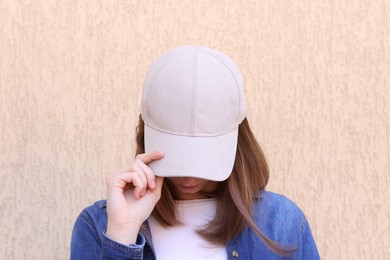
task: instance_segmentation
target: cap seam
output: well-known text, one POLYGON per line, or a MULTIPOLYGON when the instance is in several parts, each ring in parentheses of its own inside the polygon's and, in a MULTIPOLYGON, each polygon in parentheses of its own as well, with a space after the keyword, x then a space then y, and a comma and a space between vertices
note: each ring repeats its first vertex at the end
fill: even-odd
POLYGON ((175 133, 167 131, 157 127, 151 125, 147 122, 145 122, 145 126, 146 125, 151 128, 162 133, 172 135, 187 137, 218 137, 232 132, 238 129, 238 126, 236 126, 232 129, 230 129, 221 133, 210 135, 200 135, 194 136, 190 134, 180 133, 175 133))
MULTIPOLYGON (((162 66, 159 71, 155 73, 155 75, 151 81, 150 86, 146 95, 145 100, 149 100, 149 96, 152 91, 154 87, 155 82, 159 75, 166 66, 176 58, 179 56, 183 55, 193 50, 192 48, 188 48, 187 50, 182 50, 184 51, 175 55, 169 59, 163 64, 160 66, 162 66)), ((149 111, 149 105, 147 102, 146 107, 146 113, 148 117, 149 118, 150 118, 149 111)), ((152 65, 153 67, 153 64, 152 65)))
POLYGON ((241 113, 241 102, 242 96, 239 89, 240 84, 238 82, 234 74, 228 65, 222 60, 217 56, 214 54, 203 49, 199 49, 199 51, 201 51, 210 55, 214 57, 219 61, 228 69, 232 76, 236 84, 236 89, 238 93, 239 98, 238 102, 239 102, 238 112, 239 110, 236 121, 239 124, 241 113))
POLYGON ((198 84, 197 80, 198 72, 198 54, 199 48, 197 48, 195 53, 194 55, 193 74, 193 85, 194 83, 193 91, 192 110, 191 130, 191 134, 194 135, 195 133, 196 118, 197 106, 197 98, 198 84))

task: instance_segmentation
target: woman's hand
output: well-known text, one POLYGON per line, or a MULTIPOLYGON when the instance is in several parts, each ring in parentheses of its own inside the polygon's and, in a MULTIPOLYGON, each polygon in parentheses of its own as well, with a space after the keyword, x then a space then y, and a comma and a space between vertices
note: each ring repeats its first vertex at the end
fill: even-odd
POLYGON ((124 244, 128 244, 135 243, 141 225, 150 215, 154 207, 160 198, 163 181, 163 177, 157 177, 147 165, 152 161, 161 159, 164 156, 163 152, 151 152, 149 153, 139 154, 131 164, 108 175, 106 179, 107 189, 107 211, 108 219, 106 235, 117 242, 124 244))

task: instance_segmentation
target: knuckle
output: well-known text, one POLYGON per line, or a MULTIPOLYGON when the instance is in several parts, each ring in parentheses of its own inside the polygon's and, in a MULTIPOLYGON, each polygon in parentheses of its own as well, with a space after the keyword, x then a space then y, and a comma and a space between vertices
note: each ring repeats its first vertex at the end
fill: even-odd
POLYGON ((137 172, 139 176, 142 183, 142 184, 146 184, 147 183, 147 179, 144 173, 142 172, 143 173, 137 172))
POLYGON ((137 168, 140 166, 138 166, 141 160, 139 158, 135 158, 133 162, 131 163, 129 168, 130 168, 131 171, 137 171, 137 168))
POLYGON ((143 162, 142 161, 140 158, 135 158, 132 164, 131 165, 132 168, 134 168, 134 166, 139 164, 143 162))
POLYGON ((130 172, 136 172, 136 166, 135 165, 131 165, 131 167, 129 169, 130 172))

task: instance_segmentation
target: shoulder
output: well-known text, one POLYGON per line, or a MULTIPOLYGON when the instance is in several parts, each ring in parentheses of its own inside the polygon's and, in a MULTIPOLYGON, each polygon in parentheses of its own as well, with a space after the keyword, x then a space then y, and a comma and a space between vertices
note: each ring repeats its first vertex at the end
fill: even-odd
POLYGON ((256 202, 256 207, 257 209, 254 216, 259 227, 266 236, 274 241, 284 245, 291 245, 298 250, 294 254, 293 259, 320 259, 320 257, 308 222, 302 210, 292 201, 283 195, 267 191, 260 192, 260 198, 256 202))
MULTIPOLYGON (((297 205, 297 204, 285 196, 284 195, 269 191, 265 191, 260 192, 260 198, 261 199, 256 202, 262 207, 262 210, 272 211, 274 213, 287 213, 295 215, 296 214, 300 215, 304 213, 302 211, 297 205)), ((285 215, 287 214, 282 214, 285 215)))
POLYGON ((260 199, 256 200, 255 211, 255 216, 256 221, 264 232, 269 236, 277 240, 282 239, 276 236, 283 236, 282 240, 294 240, 299 239, 302 235, 306 226, 307 221, 303 212, 294 202, 285 196, 280 194, 268 191, 262 191, 260 194, 260 199))
POLYGON ((81 221, 84 222, 89 225, 90 228, 94 230, 97 234, 100 234, 106 229, 107 223, 106 200, 99 200, 82 210, 77 219, 77 221, 81 221))
POLYGON ((106 207, 106 200, 99 200, 88 206, 81 212, 84 213, 91 213, 93 214, 100 211, 105 211, 106 207))
POLYGON ((97 201, 91 205, 83 209, 80 215, 82 216, 86 216, 95 217, 99 216, 102 214, 106 214, 106 200, 99 200, 97 201))
POLYGON ((92 218, 100 217, 102 214, 106 215, 106 200, 99 200, 90 205, 83 209, 80 215, 81 216, 88 216, 92 218))

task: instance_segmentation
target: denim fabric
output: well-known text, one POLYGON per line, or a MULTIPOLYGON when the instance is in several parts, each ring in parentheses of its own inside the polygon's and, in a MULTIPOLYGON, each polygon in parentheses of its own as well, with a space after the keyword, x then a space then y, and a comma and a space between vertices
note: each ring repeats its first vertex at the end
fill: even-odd
MULTIPOLYGON (((253 259, 306 259, 313 260, 320 259, 309 225, 302 211, 292 202, 284 196, 274 193, 266 191, 262 191, 254 206, 254 218, 259 228, 267 237, 280 244, 291 246, 298 249, 288 258, 277 255, 267 248, 251 229, 247 228, 227 245, 226 248, 228 255, 228 259, 242 259, 246 260, 253 259)), ((142 225, 135 245, 124 245, 116 242, 105 236, 105 232, 107 223, 106 202, 102 200, 83 210, 77 219, 74 226, 71 244, 71 259, 81 259, 85 260, 94 259, 135 259, 152 260, 156 259, 153 249, 151 234, 147 222, 142 225)))

